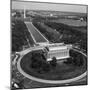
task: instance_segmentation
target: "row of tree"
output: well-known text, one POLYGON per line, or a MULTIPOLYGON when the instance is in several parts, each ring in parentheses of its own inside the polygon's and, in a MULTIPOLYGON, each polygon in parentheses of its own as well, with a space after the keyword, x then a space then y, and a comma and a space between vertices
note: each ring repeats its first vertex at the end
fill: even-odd
POLYGON ((44 24, 50 27, 54 30, 55 29, 60 33, 60 37, 57 36, 59 35, 57 35, 52 32, 51 33, 48 27, 48 29, 43 27, 41 24, 42 23, 34 22, 33 20, 33 24, 34 24, 36 28, 39 28, 37 29, 41 31, 40 32, 44 34, 48 39, 50 42, 60 42, 58 43, 63 42, 66 44, 73 44, 77 43, 81 46, 79 47, 85 50, 87 50, 87 35, 84 33, 72 28, 72 27, 61 23, 49 22, 45 22, 44 24))
POLYGON ((80 29, 80 27, 75 28, 73 26, 69 26, 65 24, 62 24, 62 23, 56 23, 56 22, 45 22, 46 25, 54 29, 56 29, 62 35, 62 38, 60 38, 60 40, 59 40, 60 42, 64 42, 65 43, 68 44, 68 43, 72 43, 72 44, 78 43, 80 45, 80 48, 87 50, 87 33, 84 33, 83 31, 79 31, 82 30, 82 28, 83 28, 87 30, 87 26, 86 27, 83 27, 80 29), (80 30, 77 29, 79 28, 80 30))
POLYGON ((34 43, 30 35, 30 33, 29 33, 27 28, 24 22, 24 21, 16 19, 12 19, 12 23, 11 21, 12 25, 12 34, 11 32, 12 40, 12 52, 19 51, 23 49, 21 48, 25 45, 28 45, 30 43, 32 45, 34 43), (27 40, 28 40, 28 41, 27 42, 27 40))

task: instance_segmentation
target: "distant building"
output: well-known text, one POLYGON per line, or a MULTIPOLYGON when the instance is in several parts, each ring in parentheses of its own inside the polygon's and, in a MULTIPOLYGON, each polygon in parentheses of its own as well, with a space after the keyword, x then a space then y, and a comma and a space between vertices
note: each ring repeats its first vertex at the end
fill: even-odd
POLYGON ((53 57, 56 57, 56 59, 62 59, 69 58, 70 57, 69 52, 72 47, 72 45, 68 44, 70 45, 66 45, 62 43, 56 43, 52 44, 48 44, 44 46, 48 47, 49 51, 48 49, 47 60, 48 61, 52 60, 53 57))

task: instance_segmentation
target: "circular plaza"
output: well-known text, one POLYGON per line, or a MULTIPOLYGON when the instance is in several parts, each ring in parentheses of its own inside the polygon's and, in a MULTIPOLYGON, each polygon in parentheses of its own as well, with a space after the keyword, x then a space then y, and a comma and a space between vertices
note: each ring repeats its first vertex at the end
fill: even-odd
POLYGON ((69 52, 71 53, 71 57, 68 59, 61 59, 55 60, 57 61, 53 63, 55 64, 52 64, 52 60, 50 61, 44 61, 41 56, 37 56, 40 54, 37 54, 33 59, 32 53, 36 51, 40 51, 41 50, 42 52, 41 48, 35 47, 37 48, 27 50, 27 51, 20 52, 20 55, 21 53, 19 60, 18 58, 17 67, 20 73, 29 79, 39 82, 43 83, 56 84, 62 84, 74 82, 83 78, 87 75, 87 66, 86 68, 87 64, 86 66, 87 62, 87 58, 86 54, 83 53, 83 52, 76 49, 73 49, 69 52), (34 61, 34 59, 36 56, 37 61, 34 61), (39 58, 39 60, 41 59, 42 61, 38 61, 39 58), (34 62, 34 64, 31 63, 34 62))

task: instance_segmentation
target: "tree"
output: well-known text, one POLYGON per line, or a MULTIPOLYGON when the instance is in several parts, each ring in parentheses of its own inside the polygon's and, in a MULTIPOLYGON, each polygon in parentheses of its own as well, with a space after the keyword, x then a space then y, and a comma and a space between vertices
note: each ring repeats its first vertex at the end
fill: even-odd
POLYGON ((27 33, 29 33, 25 24, 23 21, 14 19, 13 21, 12 19, 12 50, 13 52, 18 51, 20 51, 22 48, 22 46, 27 44, 28 45, 27 39, 29 36, 29 34, 27 33))
POLYGON ((51 62, 50 60, 50 64, 52 67, 56 67, 57 61, 56 57, 53 57, 51 62))
POLYGON ((83 57, 81 54, 78 54, 74 59, 73 61, 74 65, 78 66, 82 66, 84 62, 83 57))
POLYGON ((44 53, 37 53, 39 52, 35 53, 35 52, 32 54, 31 63, 30 67, 38 71, 39 72, 46 72, 50 70, 50 66, 49 65, 45 59, 45 58, 42 57, 42 54, 44 53))
POLYGON ((68 60, 63 62, 66 64, 72 64, 73 62, 73 57, 70 57, 66 59, 68 60))

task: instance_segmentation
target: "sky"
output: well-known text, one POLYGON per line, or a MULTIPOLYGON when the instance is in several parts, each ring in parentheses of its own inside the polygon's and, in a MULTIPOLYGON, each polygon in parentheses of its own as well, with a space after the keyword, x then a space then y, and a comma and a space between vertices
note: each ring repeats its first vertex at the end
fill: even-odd
POLYGON ((57 11, 70 12, 84 13, 88 12, 87 11, 87 6, 85 5, 77 5, 63 4, 49 3, 43 3, 37 2, 39 3, 35 2, 30 2, 28 1, 24 2, 26 1, 19 2, 21 1, 12 1, 12 9, 23 9, 36 10, 50 10, 57 11))

